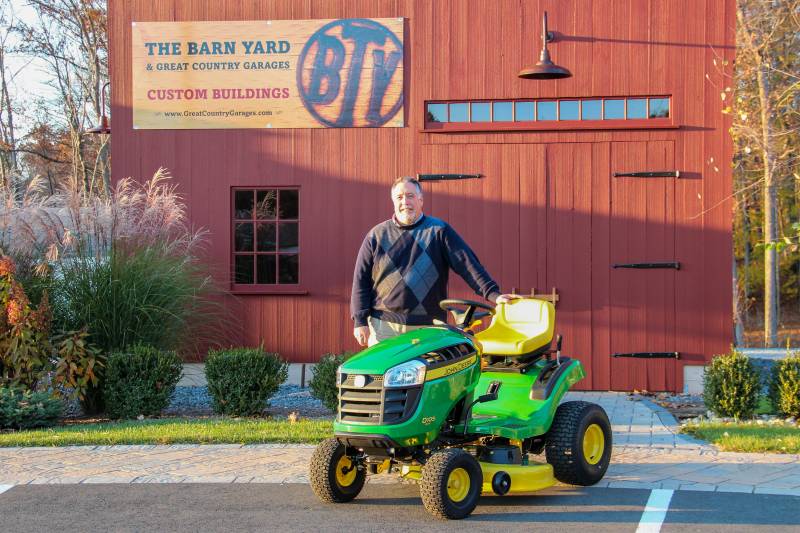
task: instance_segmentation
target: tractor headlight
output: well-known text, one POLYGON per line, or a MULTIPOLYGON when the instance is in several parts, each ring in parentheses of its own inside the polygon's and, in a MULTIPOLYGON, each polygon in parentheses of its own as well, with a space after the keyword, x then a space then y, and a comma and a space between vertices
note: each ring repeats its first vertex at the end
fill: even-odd
POLYGON ((391 368, 384 374, 384 387, 405 387, 422 384, 425 378, 426 365, 420 361, 413 360, 391 368))

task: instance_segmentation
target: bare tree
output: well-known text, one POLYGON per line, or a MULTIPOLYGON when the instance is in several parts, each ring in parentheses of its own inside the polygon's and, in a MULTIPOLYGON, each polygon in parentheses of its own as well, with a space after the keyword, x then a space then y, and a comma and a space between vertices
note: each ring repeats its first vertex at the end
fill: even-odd
POLYGON ((764 323, 765 345, 776 347, 779 311, 778 256, 783 241, 779 239, 778 188, 789 181, 797 159, 793 153, 797 132, 797 102, 800 86, 796 65, 800 27, 800 0, 737 0, 737 58, 735 87, 737 112, 734 122, 733 134, 739 151, 753 156, 743 157, 742 170, 746 173, 758 169, 760 176, 754 183, 760 183, 763 206, 764 284, 764 323))
POLYGON ((0 5, 0 184, 13 190, 15 186, 14 181, 18 174, 18 166, 16 150, 17 140, 14 109, 10 92, 10 81, 13 76, 7 64, 7 57, 11 50, 11 37, 15 23, 13 10, 7 0, 1 0, 0 5))
POLYGON ((107 137, 99 138, 85 134, 87 128, 100 122, 102 114, 102 89, 108 78, 107 49, 107 23, 105 2, 101 0, 27 0, 37 16, 36 24, 20 24, 18 31, 25 52, 41 59, 46 63, 52 84, 58 94, 57 101, 53 101, 53 115, 60 119, 55 129, 66 131, 72 174, 80 179, 76 182, 86 189, 100 187, 108 190, 110 186, 109 150, 107 137))

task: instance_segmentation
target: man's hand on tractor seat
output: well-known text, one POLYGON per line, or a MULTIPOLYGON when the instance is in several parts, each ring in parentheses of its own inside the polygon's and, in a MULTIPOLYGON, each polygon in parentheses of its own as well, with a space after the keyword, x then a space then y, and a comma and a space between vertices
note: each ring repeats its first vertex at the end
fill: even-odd
POLYGON ((355 338, 360 346, 366 346, 368 341, 369 333, 369 328, 370 327, 366 326, 355 327, 353 333, 355 338))
POLYGON ((521 298, 521 296, 514 294, 502 294, 496 298, 496 304, 507 303, 513 300, 521 298))

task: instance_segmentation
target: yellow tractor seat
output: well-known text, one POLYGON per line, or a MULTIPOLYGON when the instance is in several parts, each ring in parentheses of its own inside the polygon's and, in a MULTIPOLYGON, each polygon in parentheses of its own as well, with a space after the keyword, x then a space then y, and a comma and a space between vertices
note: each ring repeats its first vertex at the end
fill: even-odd
POLYGON ((475 335, 476 339, 482 344, 484 354, 490 355, 521 356, 550 345, 554 333, 555 311, 553 304, 547 301, 530 298, 514 299, 508 303, 497 304, 495 314, 489 327, 475 335))

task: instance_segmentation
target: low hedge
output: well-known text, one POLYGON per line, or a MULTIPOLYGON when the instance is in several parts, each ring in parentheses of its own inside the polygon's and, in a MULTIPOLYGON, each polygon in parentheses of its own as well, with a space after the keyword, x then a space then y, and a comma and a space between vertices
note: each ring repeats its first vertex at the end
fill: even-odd
POLYGON ((24 391, 12 388, 0 387, 0 429, 24 429, 53 426, 57 423, 63 412, 63 402, 49 393, 24 391))
POLYGON ((149 346, 137 345, 128 349, 111 354, 107 360, 104 378, 103 395, 106 413, 112 418, 135 418, 141 415, 149 416, 157 415, 167 407, 182 372, 182 361, 175 352, 159 350, 149 346))
POLYGON ((730 354, 718 355, 713 358, 710 365, 705 369, 703 398, 706 406, 718 416, 744 419, 752 417, 758 405, 760 392, 760 377, 750 359, 740 352, 733 350, 730 354))
POLYGON ((773 367, 770 382, 769 393, 772 404, 779 413, 797 418, 800 418, 800 352, 790 353, 786 358, 778 361, 773 367))
POLYGON ((284 361, 277 353, 269 353, 260 348, 229 348, 220 350, 211 350, 205 362, 205 373, 214 411, 221 414, 237 416, 251 416, 261 414, 268 405, 267 401, 277 392, 278 388, 288 377, 288 362, 284 361))
POLYGON ((318 363, 313 367, 312 372, 313 376, 309 383, 311 395, 321 401, 325 407, 335 413, 338 411, 338 387, 336 381, 337 371, 338 367, 348 359, 352 354, 348 352, 340 354, 334 354, 330 353, 323 355, 318 363))

